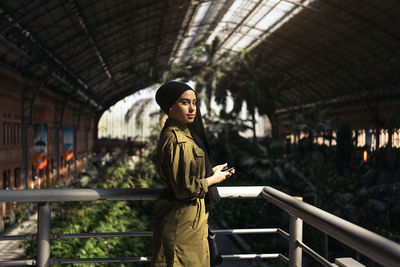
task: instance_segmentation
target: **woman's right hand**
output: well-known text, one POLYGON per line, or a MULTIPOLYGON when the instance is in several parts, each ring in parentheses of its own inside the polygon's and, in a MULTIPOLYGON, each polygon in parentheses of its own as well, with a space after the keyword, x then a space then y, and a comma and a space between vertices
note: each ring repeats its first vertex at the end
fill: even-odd
POLYGON ((230 176, 235 173, 235 170, 233 168, 230 172, 222 170, 227 168, 227 163, 213 167, 214 174, 213 175, 207 178, 208 184, 208 186, 210 186, 214 184, 217 184, 223 181, 230 176))

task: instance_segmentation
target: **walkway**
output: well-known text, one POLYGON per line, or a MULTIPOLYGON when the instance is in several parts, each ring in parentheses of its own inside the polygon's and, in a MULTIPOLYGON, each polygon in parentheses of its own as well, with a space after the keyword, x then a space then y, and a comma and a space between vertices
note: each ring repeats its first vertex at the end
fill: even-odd
MULTIPOLYGON (((4 260, 25 259, 24 253, 24 249, 20 245, 20 241, 0 241, 0 261, 4 260)), ((28 220, 24 221, 21 225, 17 226, 13 226, 6 229, 1 235, 17 235, 26 234, 37 233, 37 213, 33 213, 35 214, 30 215, 28 220)))

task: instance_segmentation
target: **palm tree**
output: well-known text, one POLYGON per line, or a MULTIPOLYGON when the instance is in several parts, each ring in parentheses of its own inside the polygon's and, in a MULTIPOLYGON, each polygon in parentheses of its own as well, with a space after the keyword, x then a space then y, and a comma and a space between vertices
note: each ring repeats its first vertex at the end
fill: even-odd
POLYGON ((165 71, 161 79, 163 83, 171 81, 178 78, 185 82, 189 81, 192 77, 192 73, 191 68, 187 67, 184 63, 180 62, 178 62, 172 64, 167 71, 165 71))
POLYGON ((311 107, 311 108, 293 111, 291 114, 279 123, 279 125, 287 129, 288 133, 295 134, 295 141, 300 141, 300 133, 304 133, 308 140, 309 145, 311 146, 313 142, 314 138, 323 137, 324 140, 328 139, 331 142, 333 138, 332 133, 336 126, 337 122, 337 118, 328 116, 328 109, 321 109, 317 107, 311 107))
MULTIPOLYGON (((256 122, 255 115, 257 110, 260 115, 266 115, 269 117, 273 131, 276 133, 275 125, 276 119, 275 108, 276 110, 276 101, 279 99, 280 91, 284 85, 284 78, 281 73, 265 65, 265 56, 261 53, 254 58, 245 50, 243 50, 240 55, 231 66, 231 68, 227 74, 223 76, 218 85, 218 88, 222 87, 230 91, 234 101, 234 109, 237 113, 241 110, 243 103, 246 103, 247 109, 251 116, 254 140, 256 138, 255 127, 256 122)), ((220 89, 216 91, 220 93, 220 89)))
POLYGON ((180 62, 172 64, 168 71, 163 74, 163 81, 165 82, 179 78, 184 81, 193 80, 195 83, 195 90, 200 94, 204 93, 204 100, 209 113, 211 110, 211 101, 218 83, 230 65, 230 61, 229 52, 219 53, 220 38, 216 37, 210 45, 204 42, 198 45, 194 50, 193 54, 185 64, 180 62))
POLYGON ((205 91, 205 99, 207 110, 210 111, 211 109, 211 101, 213 94, 216 90, 218 82, 222 78, 226 71, 230 66, 230 55, 228 51, 222 52, 224 53, 219 53, 220 41, 219 37, 215 37, 211 44, 202 43, 196 48, 194 53, 192 59, 190 60, 194 75, 195 87, 196 91, 201 92, 205 91))
MULTIPOLYGON (((135 119, 135 126, 136 128, 141 130, 141 136, 143 139, 143 117, 145 113, 145 112, 149 107, 153 101, 153 98, 144 98, 138 100, 132 104, 130 108, 126 111, 124 119, 125 119, 125 123, 128 123, 133 116, 135 119)), ((151 117, 155 115, 156 114, 150 114, 151 117)))

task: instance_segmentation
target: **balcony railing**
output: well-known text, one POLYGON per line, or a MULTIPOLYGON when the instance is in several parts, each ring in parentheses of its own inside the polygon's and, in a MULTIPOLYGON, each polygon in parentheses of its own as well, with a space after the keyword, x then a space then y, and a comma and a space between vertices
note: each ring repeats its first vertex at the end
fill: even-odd
MULTIPOLYGON (((217 234, 237 234, 260 233, 268 234, 276 233, 289 240, 289 258, 280 253, 268 254, 247 254, 221 255, 225 259, 246 259, 261 258, 266 259, 277 258, 291 266, 302 266, 302 252, 304 251, 324 266, 354 266, 359 263, 350 258, 335 259, 334 264, 307 246, 302 240, 303 232, 303 221, 338 240, 371 259, 385 266, 399 266, 400 260, 400 245, 383 237, 299 200, 271 187, 255 186, 257 187, 219 187, 219 191, 222 198, 261 198, 279 207, 289 213, 289 233, 278 228, 258 229, 235 229, 213 230, 217 234)), ((61 264, 107 262, 149 262, 151 257, 77 259, 60 259, 50 258, 50 240, 55 239, 142 236, 152 236, 152 232, 97 233, 61 234, 51 234, 51 202, 79 201, 97 201, 101 200, 108 201, 122 201, 155 200, 164 189, 160 188, 146 189, 136 188, 132 189, 67 189, 45 190, 0 190, 0 202, 38 202, 38 230, 36 234, 0 236, 0 241, 7 240, 38 240, 38 259, 33 259, 6 261, 0 261, 0 266, 26 265, 48 266, 52 264, 61 264)))

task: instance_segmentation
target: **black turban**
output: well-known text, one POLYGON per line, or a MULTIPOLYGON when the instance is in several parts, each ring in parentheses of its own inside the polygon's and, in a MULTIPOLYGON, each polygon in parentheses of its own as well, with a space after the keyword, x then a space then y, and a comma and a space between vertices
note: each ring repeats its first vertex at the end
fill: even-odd
POLYGON ((164 111, 168 114, 170 108, 179 98, 184 92, 188 90, 192 90, 194 91, 191 87, 184 83, 180 82, 173 81, 171 82, 166 83, 159 88, 156 93, 156 101, 163 111, 164 111))

